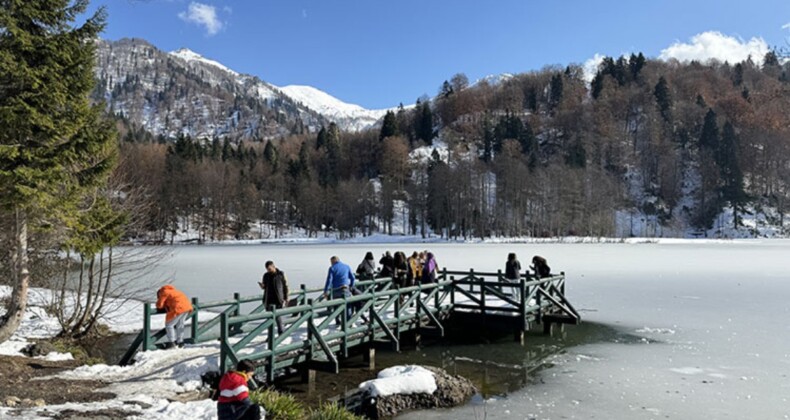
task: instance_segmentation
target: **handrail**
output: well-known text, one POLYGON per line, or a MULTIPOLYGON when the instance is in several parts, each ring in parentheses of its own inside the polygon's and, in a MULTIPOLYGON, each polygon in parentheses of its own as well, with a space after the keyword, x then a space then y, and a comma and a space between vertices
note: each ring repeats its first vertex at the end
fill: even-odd
MULTIPOLYGON (((558 309, 578 319, 578 313, 564 296, 565 282, 564 273, 544 278, 537 278, 528 272, 521 273, 518 281, 506 280, 502 272, 450 271, 445 268, 438 272, 436 283, 396 287, 391 277, 358 280, 354 286, 363 293, 336 299, 324 299, 323 287, 308 289, 304 284, 292 293, 291 305, 274 311, 265 310, 262 304, 247 313, 241 313, 243 303, 263 302, 263 294, 242 297, 236 292, 233 299, 203 302, 193 297, 194 312, 191 317, 191 342, 196 343, 220 338, 220 359, 223 369, 238 360, 237 353, 251 345, 266 347, 243 356, 256 360, 266 360, 267 375, 271 380, 277 367, 287 366, 287 360, 312 360, 316 344, 329 363, 337 363, 337 358, 327 356, 326 351, 339 351, 344 357, 351 346, 374 339, 388 339, 398 348, 399 335, 404 331, 432 324, 443 334, 442 318, 453 312, 461 310, 470 310, 484 316, 492 314, 512 314, 520 319, 520 326, 525 332, 531 321, 541 321, 542 311, 558 309), (309 339, 285 344, 286 339, 303 327, 309 339), (283 324, 283 334, 275 334, 276 318, 280 318, 283 324), (205 312, 211 314, 210 319, 199 319, 199 315, 205 312), (264 344, 255 340, 265 334, 268 338, 264 344), (356 308, 356 312, 347 317, 348 308, 356 308), (492 306, 489 302, 490 297, 499 303, 492 306), (358 325, 367 314, 366 324, 358 325), (206 310, 218 308, 222 309, 214 313, 206 310), (292 352, 303 356, 289 356, 292 352)), ((154 313, 150 302, 144 302, 144 327, 123 359, 128 363, 139 347, 146 350, 155 348, 157 340, 164 335, 163 329, 152 333, 149 320, 154 313)))

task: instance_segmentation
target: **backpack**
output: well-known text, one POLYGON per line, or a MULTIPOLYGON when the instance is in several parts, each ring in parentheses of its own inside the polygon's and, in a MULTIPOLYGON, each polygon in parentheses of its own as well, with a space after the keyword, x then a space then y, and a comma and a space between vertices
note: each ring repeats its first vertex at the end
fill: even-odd
POLYGON ((202 374, 201 379, 202 384, 210 389, 210 398, 215 401, 218 400, 219 394, 219 385, 222 375, 219 371, 210 371, 202 374))

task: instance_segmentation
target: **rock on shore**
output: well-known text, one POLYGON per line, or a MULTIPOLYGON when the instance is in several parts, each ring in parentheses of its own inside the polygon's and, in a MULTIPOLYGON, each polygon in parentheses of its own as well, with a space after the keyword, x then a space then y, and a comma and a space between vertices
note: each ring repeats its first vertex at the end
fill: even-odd
MULTIPOLYGON (((361 413, 372 419, 391 418, 404 411, 418 409, 447 408, 456 406, 464 403, 477 392, 471 381, 460 376, 449 374, 442 369, 429 366, 413 366, 431 373, 435 381, 435 390, 431 392, 415 392, 408 390, 408 385, 406 391, 411 393, 378 394, 374 387, 369 386, 369 381, 361 385, 363 396, 361 413)), ((403 377, 403 383, 415 382, 414 378, 407 376, 415 370, 411 369, 403 377)))

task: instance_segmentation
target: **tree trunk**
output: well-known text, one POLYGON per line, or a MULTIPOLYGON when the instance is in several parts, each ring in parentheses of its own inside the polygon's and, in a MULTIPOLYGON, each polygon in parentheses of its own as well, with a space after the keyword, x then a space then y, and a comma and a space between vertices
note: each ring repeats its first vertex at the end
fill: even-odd
POLYGON ((17 329, 22 319, 27 305, 29 278, 30 278, 29 269, 27 223, 26 211, 17 209, 16 212, 16 233, 14 243, 13 257, 14 261, 14 268, 16 280, 14 284, 10 302, 8 306, 6 314, 0 318, 0 342, 5 342, 17 329))

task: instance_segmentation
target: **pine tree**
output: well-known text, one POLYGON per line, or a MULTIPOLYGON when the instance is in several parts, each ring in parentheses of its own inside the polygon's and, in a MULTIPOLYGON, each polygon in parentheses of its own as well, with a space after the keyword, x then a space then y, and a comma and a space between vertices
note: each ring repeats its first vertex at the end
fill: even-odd
POLYGON ((380 141, 386 138, 398 135, 398 126, 396 116, 393 111, 387 111, 384 117, 379 137, 380 141))
POLYGON ((732 205, 733 209, 733 223, 736 227, 741 224, 738 215, 739 210, 747 199, 743 184, 743 174, 738 161, 738 138, 733 126, 728 120, 723 127, 721 140, 715 157, 719 169, 722 182, 721 193, 721 198, 732 205))
POLYGON ((220 158, 221 154, 220 142, 219 138, 215 136, 212 140, 212 143, 211 150, 209 155, 211 159, 216 161, 220 158))
POLYGON ((316 150, 319 149, 326 144, 327 131, 326 130, 324 126, 322 126, 317 135, 316 142, 316 150))
POLYGON ((719 131, 717 123, 717 117, 715 112, 710 108, 705 116, 701 133, 699 140, 699 148, 706 149, 713 151, 717 150, 719 143, 719 131))
POLYGON ((79 26, 73 26, 87 8, 87 1, 42 0, 38 1, 0 1, 0 134, 0 209, 15 219, 15 229, 12 258, 16 262, 12 275, 13 289, 6 313, 0 320, 0 343, 9 338, 17 328, 25 311, 30 274, 28 251, 28 230, 44 224, 71 224, 79 215, 77 204, 85 191, 99 186, 115 165, 117 146, 114 124, 102 119, 102 106, 90 106, 89 95, 94 86, 95 40, 103 28, 106 16, 104 9, 100 9, 79 26))
POLYGON ((278 164, 278 151, 271 140, 267 141, 263 154, 265 160, 272 168, 272 172, 276 171, 278 164))
POLYGON ((428 144, 432 144, 433 134, 433 114, 431 110, 429 101, 425 101, 418 104, 415 122, 415 131, 417 138, 423 140, 428 144))
POLYGON ((480 156, 483 161, 487 163, 491 161, 493 156, 493 152, 495 140, 495 134, 491 127, 491 124, 488 117, 483 119, 482 130, 482 155, 480 156))
POLYGON ((632 80, 636 80, 641 71, 644 67, 646 63, 646 60, 643 54, 641 52, 637 55, 632 54, 629 61, 629 64, 631 75, 632 80))
POLYGON ((743 82, 743 63, 739 63, 734 66, 734 68, 732 78, 732 82, 734 86, 740 86, 743 82))
POLYGON ((662 75, 654 89, 654 95, 661 115, 666 122, 672 122, 672 117, 671 111, 672 105, 672 100, 666 79, 662 75))
POLYGON ((537 147, 537 140, 531 127, 529 123, 523 124, 523 129, 518 139, 521 145, 522 149, 522 153, 526 155, 535 154, 537 147))
POLYGON ((598 99, 603 89, 604 74, 600 70, 595 76, 591 82, 590 91, 591 89, 591 95, 594 99, 598 99))
POLYGON ((234 152, 230 142, 229 138, 226 137, 223 142, 222 150, 221 153, 221 157, 222 161, 226 162, 233 158, 234 156, 234 152))
POLYGON ((580 138, 576 138, 571 144, 565 156, 565 162, 568 166, 576 168, 584 168, 586 165, 586 151, 582 142, 580 138))
POLYGON ((445 80, 443 83, 439 93, 439 98, 445 98, 453 94, 454 92, 453 86, 451 85, 449 81, 445 80))
POLYGON ((320 181, 329 186, 337 186, 338 182, 339 182, 340 170, 342 163, 340 130, 334 122, 329 125, 326 137, 326 152, 325 156, 326 164, 326 171, 320 181))
POLYGON ((562 99, 563 91, 563 80, 561 74, 557 74, 552 77, 550 84, 549 103, 550 110, 554 111, 558 107, 562 99))
POLYGON ((780 65, 779 60, 777 55, 775 51, 770 51, 765 54, 763 62, 763 67, 779 67, 780 65))

